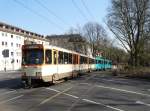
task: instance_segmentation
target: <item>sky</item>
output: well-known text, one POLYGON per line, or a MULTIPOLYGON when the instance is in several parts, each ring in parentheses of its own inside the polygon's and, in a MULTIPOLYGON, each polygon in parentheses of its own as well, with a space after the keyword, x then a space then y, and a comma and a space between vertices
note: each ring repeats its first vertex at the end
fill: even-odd
POLYGON ((0 22, 2 22, 15 26, 22 28, 29 31, 44 35, 63 34, 67 32, 71 27, 81 26, 82 27, 85 23, 90 22, 97 22, 102 25, 106 28, 104 21, 105 18, 107 14, 107 10, 110 5, 110 0, 0 0, 0 22))

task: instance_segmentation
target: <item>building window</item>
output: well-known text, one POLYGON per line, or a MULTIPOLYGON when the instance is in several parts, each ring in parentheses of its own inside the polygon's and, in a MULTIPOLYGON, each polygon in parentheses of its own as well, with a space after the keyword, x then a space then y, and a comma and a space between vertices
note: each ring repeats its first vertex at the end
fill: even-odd
POLYGON ((13 38, 13 35, 11 35, 11 38, 13 38))
POLYGON ((5 33, 5 36, 7 36, 7 33, 5 33))
POLYGON ((11 52, 11 56, 15 55, 14 54, 14 52, 11 52))
POLYGON ((2 40, 2 46, 4 46, 4 42, 2 40))
POLYGON ((13 43, 11 41, 11 46, 13 46, 13 43))
POLYGON ((5 42, 5 46, 7 46, 7 42, 5 42))
POLYGON ((4 33, 2 33, 2 36, 4 36, 4 33))

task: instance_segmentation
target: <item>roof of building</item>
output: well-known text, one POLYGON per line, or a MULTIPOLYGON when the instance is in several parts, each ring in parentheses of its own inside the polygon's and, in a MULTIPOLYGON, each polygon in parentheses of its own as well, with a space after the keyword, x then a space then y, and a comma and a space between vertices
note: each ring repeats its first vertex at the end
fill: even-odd
POLYGON ((3 31, 10 32, 15 34, 19 34, 20 35, 29 37, 33 38, 47 41, 44 36, 45 35, 42 35, 29 31, 23 29, 12 25, 7 24, 3 22, 0 22, 0 30, 3 31))

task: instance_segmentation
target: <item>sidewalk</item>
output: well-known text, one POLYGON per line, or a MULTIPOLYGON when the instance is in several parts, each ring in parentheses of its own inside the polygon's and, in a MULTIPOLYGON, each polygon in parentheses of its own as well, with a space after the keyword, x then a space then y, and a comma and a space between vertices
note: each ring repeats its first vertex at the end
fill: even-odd
POLYGON ((21 70, 7 70, 5 71, 0 71, 0 74, 4 74, 17 73, 21 73, 21 70))

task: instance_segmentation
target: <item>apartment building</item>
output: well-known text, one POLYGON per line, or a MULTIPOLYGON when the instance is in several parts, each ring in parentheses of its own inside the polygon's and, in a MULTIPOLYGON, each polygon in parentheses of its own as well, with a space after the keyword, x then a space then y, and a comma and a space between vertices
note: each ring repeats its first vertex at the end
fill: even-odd
POLYGON ((13 70, 19 70, 21 67, 22 57, 22 53, 21 51, 22 45, 27 44, 49 44, 48 40, 44 38, 44 36, 39 34, 28 31, 25 30, 17 27, 0 22, 0 71, 13 70))

